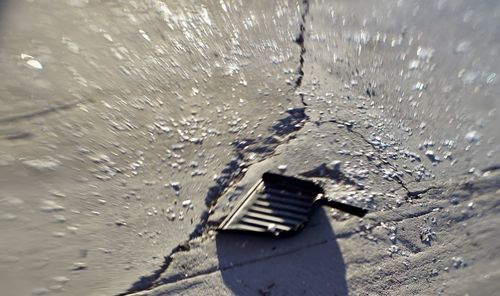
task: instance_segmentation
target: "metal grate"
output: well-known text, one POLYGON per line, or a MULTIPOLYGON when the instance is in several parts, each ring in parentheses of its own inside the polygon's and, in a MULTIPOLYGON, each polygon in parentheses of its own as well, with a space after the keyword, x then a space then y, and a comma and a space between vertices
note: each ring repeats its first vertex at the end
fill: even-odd
POLYGON ((313 204, 318 194, 322 193, 322 188, 311 182, 289 177, 266 173, 263 177, 248 193, 242 200, 235 211, 225 219, 221 225, 220 229, 225 230, 237 230, 270 233, 277 235, 283 232, 296 231, 301 229, 307 221, 312 210, 313 204))

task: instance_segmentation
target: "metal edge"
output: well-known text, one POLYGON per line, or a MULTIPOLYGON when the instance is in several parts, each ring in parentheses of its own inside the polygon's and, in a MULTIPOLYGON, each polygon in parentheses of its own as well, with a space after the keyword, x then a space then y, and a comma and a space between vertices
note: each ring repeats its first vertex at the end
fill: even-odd
POLYGON ((220 230, 224 230, 227 225, 231 223, 234 218, 235 218, 242 208, 244 208, 245 204, 249 202, 250 200, 250 196, 256 191, 259 186, 263 184, 263 182, 262 177, 244 196, 235 206, 231 213, 222 221, 220 225, 217 229, 220 230))

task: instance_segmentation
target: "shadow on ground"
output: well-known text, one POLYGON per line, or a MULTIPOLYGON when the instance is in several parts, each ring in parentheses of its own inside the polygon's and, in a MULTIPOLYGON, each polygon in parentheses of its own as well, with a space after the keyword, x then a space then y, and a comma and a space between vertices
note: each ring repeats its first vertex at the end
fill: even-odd
POLYGON ((311 221, 302 232, 294 236, 281 238, 266 237, 245 233, 220 233, 216 240, 219 265, 223 280, 227 288, 237 295, 348 295, 344 262, 334 233, 323 210, 318 210, 311 221))

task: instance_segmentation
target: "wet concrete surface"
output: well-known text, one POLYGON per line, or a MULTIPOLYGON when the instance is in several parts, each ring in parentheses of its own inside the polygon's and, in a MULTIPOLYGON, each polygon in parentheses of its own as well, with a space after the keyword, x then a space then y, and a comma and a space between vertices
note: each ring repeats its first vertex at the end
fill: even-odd
POLYGON ((485 292, 497 290, 498 274, 493 267, 498 258, 498 210, 499 118, 498 79, 500 40, 498 25, 500 6, 494 1, 383 1, 379 2, 353 1, 135 1, 49 0, 45 1, 3 1, 0 23, 0 189, 0 284, 6 295, 112 295, 116 294, 165 295, 311 295, 472 294, 479 285, 485 292), (294 176, 323 166, 340 167, 342 179, 325 176, 308 177, 322 183, 328 194, 340 200, 369 208, 372 212, 362 220, 328 210, 318 212, 303 233, 285 241, 216 234, 215 227, 253 181, 265 170, 283 171, 294 176))

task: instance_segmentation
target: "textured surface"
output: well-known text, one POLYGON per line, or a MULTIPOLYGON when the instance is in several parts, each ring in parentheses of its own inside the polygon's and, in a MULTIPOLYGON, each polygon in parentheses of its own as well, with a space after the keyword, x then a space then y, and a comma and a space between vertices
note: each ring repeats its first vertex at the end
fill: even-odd
POLYGON ((3 295, 111 295, 121 293, 161 295, 416 295, 490 295, 499 289, 498 259, 500 255, 499 226, 499 97, 500 7, 497 1, 392 1, 210 1, 0 0, 0 283, 3 295), (254 182, 268 169, 320 181, 329 197, 371 209, 363 220, 329 210, 317 213, 301 235, 277 241, 250 236, 216 236, 214 229, 254 182))

